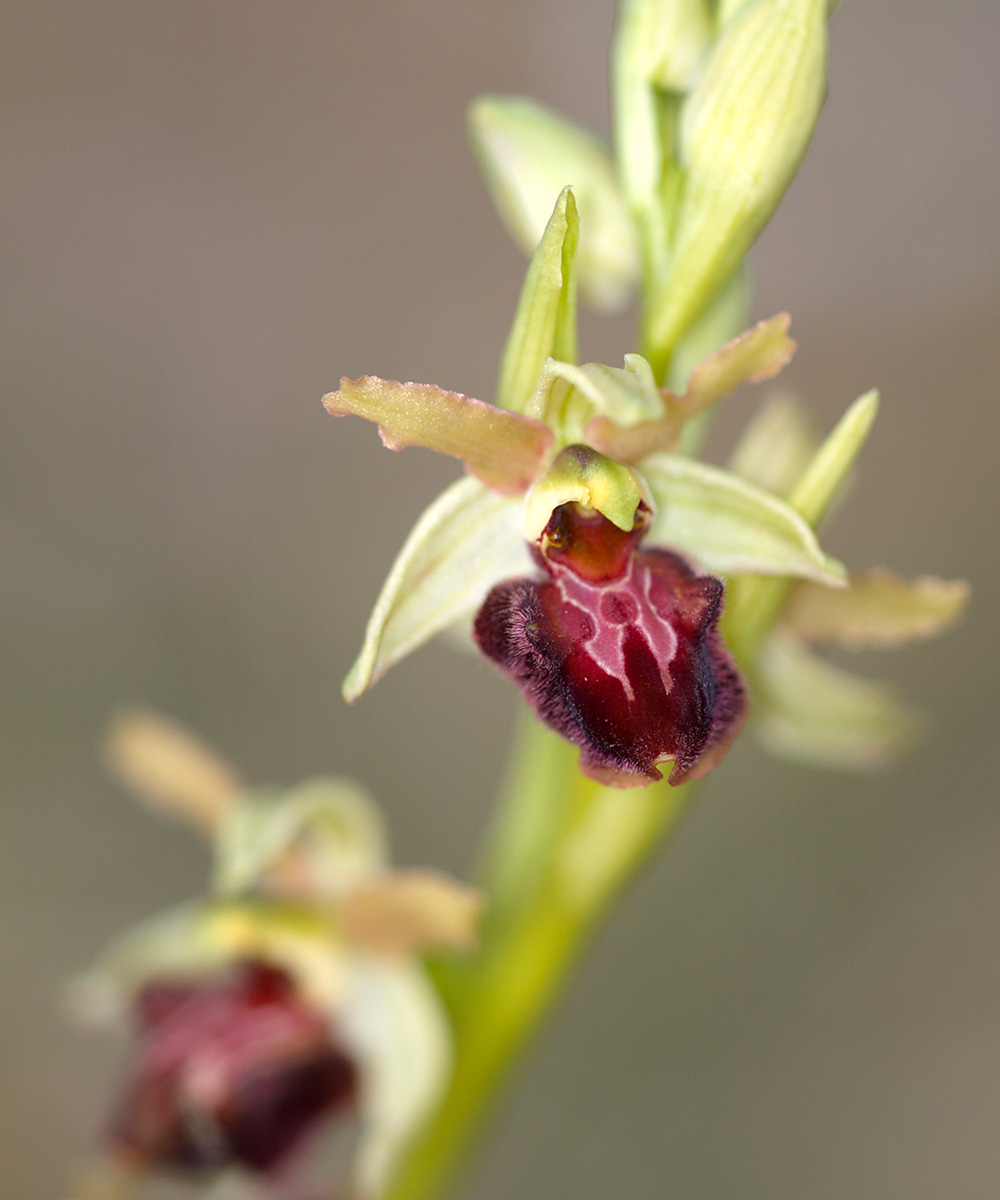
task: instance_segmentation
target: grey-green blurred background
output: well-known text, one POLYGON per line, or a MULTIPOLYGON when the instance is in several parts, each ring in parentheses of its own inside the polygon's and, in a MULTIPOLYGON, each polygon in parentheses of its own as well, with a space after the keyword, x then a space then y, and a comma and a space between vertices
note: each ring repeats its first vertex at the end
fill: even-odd
MULTIPOLYGON (((611 0, 288 0, 7 1, 0 12, 4 403, 0 530, 3 552, 0 1136, 5 1198, 53 1200, 97 1129, 118 1053, 114 1042, 69 1028, 58 1008, 60 984, 122 926, 200 888, 207 856, 192 838, 143 814, 101 773, 96 751, 106 716, 120 700, 148 702, 191 723, 260 782, 335 770, 365 779, 387 808, 399 860, 463 871, 485 821, 514 709, 514 692, 480 662, 435 645, 407 662, 350 711, 338 695, 379 583, 416 513, 457 471, 422 451, 389 455, 366 424, 327 418, 318 400, 344 373, 426 380, 488 398, 523 266, 492 213, 464 140, 464 105, 479 91, 524 91, 604 130, 611 0)), ((632 892, 574 984, 469 1192, 481 1200, 640 1197, 697 1200, 994 1200, 1000 1193, 1000 821, 996 791, 997 389, 1000 10, 987 0, 846 2, 833 27, 831 95, 807 164, 756 252, 756 317, 789 308, 801 348, 787 378, 814 401, 824 427, 860 392, 877 383, 885 401, 855 492, 827 540, 854 564, 971 577, 978 596, 965 628, 942 641, 857 664, 898 681, 935 719, 922 753, 880 777, 844 777, 770 761, 743 738, 668 854, 632 892)), ((629 322, 586 322, 584 356, 613 362, 632 348, 629 322)), ((755 399, 746 395, 730 407, 727 429, 745 420, 755 399)))

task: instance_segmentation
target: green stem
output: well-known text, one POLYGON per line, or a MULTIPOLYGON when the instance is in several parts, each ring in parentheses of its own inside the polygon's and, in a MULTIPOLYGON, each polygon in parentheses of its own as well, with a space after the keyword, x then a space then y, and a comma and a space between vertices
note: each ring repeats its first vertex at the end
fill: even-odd
POLYGON ((575 764, 575 750, 535 723, 521 736, 487 877, 503 905, 488 925, 481 951, 461 975, 452 976, 449 999, 455 1023, 455 1067, 449 1088, 438 1109, 410 1149, 387 1195, 387 1200, 429 1200, 443 1196, 466 1157, 497 1094, 556 999, 576 961, 620 891, 676 823, 693 794, 691 785, 671 789, 665 781, 642 789, 608 789, 583 778, 575 764), (544 864, 525 852, 529 839, 520 835, 524 826, 544 829, 544 864), (511 905, 512 885, 520 873, 524 886, 519 903, 511 905))

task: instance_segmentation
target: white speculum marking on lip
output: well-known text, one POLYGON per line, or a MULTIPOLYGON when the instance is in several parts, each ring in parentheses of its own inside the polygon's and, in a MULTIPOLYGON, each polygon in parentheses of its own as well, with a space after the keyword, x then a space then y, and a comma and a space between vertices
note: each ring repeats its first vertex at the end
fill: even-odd
POLYGON ((582 636, 590 656, 598 667, 621 682, 630 703, 635 701, 635 694, 625 665, 624 641, 627 630, 637 631, 645 640, 659 668, 665 691, 669 692, 672 684, 668 668, 676 652, 677 638, 672 626, 656 611, 649 594, 655 578, 650 571, 643 580, 636 580, 637 564, 631 563, 621 579, 609 583, 592 584, 569 572, 561 572, 555 581, 563 601, 578 610, 591 632, 582 636))

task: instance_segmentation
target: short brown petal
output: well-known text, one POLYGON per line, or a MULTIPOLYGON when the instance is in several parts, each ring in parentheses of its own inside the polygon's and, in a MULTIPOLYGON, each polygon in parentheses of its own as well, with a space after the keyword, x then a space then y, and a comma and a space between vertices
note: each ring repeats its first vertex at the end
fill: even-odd
POLYGON ((483 895, 478 890, 455 882, 443 875, 429 870, 390 871, 371 878, 345 897, 341 911, 347 934, 355 944, 382 954, 412 954, 434 949, 468 950, 474 948, 483 895))
POLYGON ((663 416, 626 427, 617 425, 605 416, 596 417, 587 426, 586 435, 588 442, 602 453, 621 462, 636 464, 653 452, 675 450, 685 423, 732 392, 743 383, 759 382, 777 375, 793 355, 796 345, 787 333, 790 321, 788 313, 782 313, 753 327, 728 343, 692 370, 684 395, 678 396, 667 389, 660 391, 664 407, 663 416))

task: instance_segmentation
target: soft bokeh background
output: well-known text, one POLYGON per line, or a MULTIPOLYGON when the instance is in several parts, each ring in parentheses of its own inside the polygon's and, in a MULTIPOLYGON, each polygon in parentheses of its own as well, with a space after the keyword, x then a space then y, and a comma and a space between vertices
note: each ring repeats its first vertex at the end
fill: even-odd
MULTIPOLYGON (((436 645, 404 665, 351 711, 337 694, 380 580, 415 514, 456 472, 428 453, 387 454, 368 425, 326 417, 318 400, 345 373, 427 380, 488 398, 523 266, 491 211, 464 140, 463 107, 478 91, 525 91, 606 129, 606 46, 613 16, 610 0, 298 0, 293 4, 249 0, 37 1, 3 5, 0 60, 5 396, 2 459, 2 733, 0 1145, 6 1197, 54 1200, 96 1130, 117 1054, 113 1042, 73 1031, 58 1010, 60 984, 124 924, 196 891, 206 855, 188 836, 139 812, 100 771, 96 749, 108 712, 122 700, 149 702, 192 723, 257 780, 289 781, 332 769, 365 779, 389 810, 399 859, 462 871, 483 825, 514 708, 513 691, 481 663, 436 645)), ((788 307, 802 348, 788 375, 829 425, 853 396, 878 383, 885 400, 856 491, 827 540, 854 563, 972 577, 979 598, 963 630, 939 642, 858 665, 896 680, 935 717, 924 752, 883 777, 847 778, 766 760, 746 739, 717 773, 670 853, 635 889, 600 941, 531 1066, 470 1194, 484 1200, 671 1196, 677 1200, 994 1200, 1000 1192, 1000 824, 996 787, 997 391, 1000 10, 987 0, 886 0, 844 5, 834 25, 831 96, 808 162, 756 253, 757 317, 788 307)), ((613 362, 630 349, 630 323, 587 321, 584 355, 613 362)), ((730 430, 752 410, 746 396, 729 412, 730 430)))

